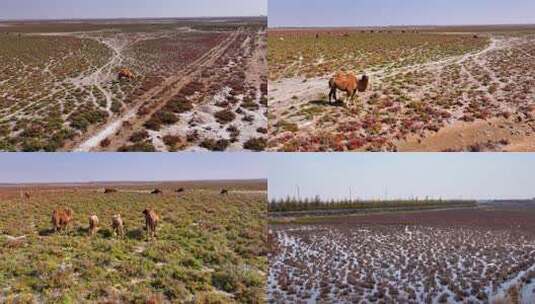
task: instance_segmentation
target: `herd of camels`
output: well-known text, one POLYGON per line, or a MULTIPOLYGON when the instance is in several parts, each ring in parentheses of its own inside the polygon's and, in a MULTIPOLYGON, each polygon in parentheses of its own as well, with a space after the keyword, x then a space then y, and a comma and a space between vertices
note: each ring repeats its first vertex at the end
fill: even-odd
MULTIPOLYGON (((60 207, 53 210, 51 220, 54 232, 66 231, 69 225, 74 219, 74 212, 71 208, 60 207)), ((145 219, 145 229, 147 233, 147 239, 156 238, 156 229, 160 220, 159 216, 155 210, 148 208, 146 208, 142 213, 145 219)), ((112 216, 111 226, 113 234, 122 238, 124 237, 124 223, 120 213, 112 216)), ((89 216, 89 226, 88 235, 94 237, 99 229, 100 221, 97 215, 94 214, 89 216)))
MULTIPOLYGON (((57 233, 68 229, 69 224, 74 221, 74 212, 71 208, 65 207, 60 207, 53 210, 51 218, 51 222, 53 227, 53 231, 57 233)), ((147 239, 156 238, 156 229, 160 220, 158 213, 153 208, 146 208, 142 213, 145 219, 145 229, 147 233, 147 239)), ((123 238, 125 234, 124 229, 124 222, 120 214, 116 214, 112 216, 111 225, 113 235, 123 238)), ((98 216, 93 214, 88 217, 89 221, 89 227, 88 232, 89 236, 95 236, 98 230, 99 230, 100 220, 98 216)), ((31 196, 30 192, 23 192, 20 196, 27 200, 31 200, 31 196)), ((104 189, 104 193, 113 193, 118 192, 117 189, 107 188, 104 189)), ((223 188, 220 192, 221 195, 229 195, 229 190, 223 188)), ((152 194, 163 194, 163 191, 156 189, 150 192, 152 194)), ((185 192, 185 188, 180 188, 175 191, 177 193, 185 192)))

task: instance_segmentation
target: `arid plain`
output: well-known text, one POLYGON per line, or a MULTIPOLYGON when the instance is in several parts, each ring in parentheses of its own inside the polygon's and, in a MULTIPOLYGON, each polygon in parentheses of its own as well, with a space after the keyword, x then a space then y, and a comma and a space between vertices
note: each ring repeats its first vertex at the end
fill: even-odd
POLYGON ((267 130, 266 18, 239 18, 82 20, 9 22, 0 23, 0 150, 11 151, 148 151, 264 150, 267 130))
POLYGON ((434 152, 473 151, 535 151, 535 109, 533 105, 535 98, 534 58, 535 54, 535 26, 505 26, 490 26, 405 27, 270 29, 269 35, 269 149, 275 151, 424 151, 434 152), (329 79, 339 71, 346 71, 361 77, 365 73, 369 78, 369 84, 365 92, 359 92, 354 101, 347 101, 344 93, 339 92, 339 101, 329 102, 329 79))

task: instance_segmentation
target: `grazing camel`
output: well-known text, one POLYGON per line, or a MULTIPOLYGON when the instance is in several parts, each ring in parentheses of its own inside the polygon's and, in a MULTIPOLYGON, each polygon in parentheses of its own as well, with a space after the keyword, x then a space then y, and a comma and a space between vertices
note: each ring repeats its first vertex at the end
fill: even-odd
POLYGON ((225 189, 222 189, 220 193, 222 195, 228 195, 229 194, 229 190, 225 189))
POLYGON ((340 90, 346 92, 348 98, 353 101, 356 95, 357 91, 362 92, 366 91, 369 81, 369 77, 364 74, 359 80, 354 74, 350 73, 338 72, 334 77, 329 80, 330 93, 329 94, 329 102, 333 102, 332 101, 333 96, 336 102, 337 98, 336 96, 337 90, 340 90))
POLYGON ((153 194, 163 194, 163 191, 159 189, 155 189, 150 193, 153 194))
POLYGON ((135 77, 134 73, 130 70, 127 68, 123 68, 119 70, 118 75, 118 79, 120 80, 124 78, 129 79, 134 79, 135 77))
POLYGON ((99 222, 99 218, 95 215, 91 215, 90 217, 89 215, 89 234, 90 236, 94 236, 96 233, 98 229, 99 222))
POLYGON ((157 213, 153 210, 148 208, 143 211, 143 213, 145 217, 145 227, 147 231, 147 239, 148 241, 151 237, 155 238, 156 236, 156 229, 159 221, 159 217, 157 213))
POLYGON ((114 235, 118 235, 121 238, 125 237, 124 236, 124 223, 120 214, 117 214, 112 217, 112 228, 114 235))
POLYGON ((68 208, 56 208, 53 212, 52 214, 51 221, 55 232, 58 232, 67 228, 69 223, 73 221, 74 213, 72 209, 68 208))

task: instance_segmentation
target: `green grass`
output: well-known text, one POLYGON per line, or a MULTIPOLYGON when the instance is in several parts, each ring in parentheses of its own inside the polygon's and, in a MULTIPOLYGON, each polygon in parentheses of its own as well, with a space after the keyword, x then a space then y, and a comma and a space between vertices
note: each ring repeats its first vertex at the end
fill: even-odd
POLYGON ((164 195, 152 195, 147 193, 123 192, 105 194, 85 189, 32 192, 32 198, 28 201, 20 200, 18 191, 0 194, 0 207, 4 212, 0 225, 0 235, 26 236, 23 241, 12 241, 0 236, 0 302, 32 303, 36 301, 48 303, 146 303, 149 298, 158 299, 163 303, 264 303, 264 287, 267 264, 264 231, 266 223, 266 196, 260 193, 232 193, 227 196, 220 195, 217 189, 189 189, 178 196, 173 189, 158 185, 164 191, 164 195), (51 234, 50 213, 57 206, 71 207, 75 213, 75 222, 65 234, 51 234), (155 208, 160 215, 161 222, 157 239, 149 242, 145 240, 142 211, 147 207, 155 208), (111 216, 119 212, 125 221, 126 237, 122 241, 111 236, 111 216), (100 217, 100 230, 95 238, 87 237, 88 217, 91 213, 100 217))
POLYGON ((483 48, 489 41, 484 37, 474 38, 470 35, 443 35, 429 32, 415 33, 375 33, 355 31, 334 31, 334 33, 319 29, 317 31, 295 30, 274 30, 269 32, 268 39, 269 48, 268 52, 269 70, 269 79, 274 80, 281 78, 299 76, 312 77, 323 76, 342 69, 357 70, 370 70, 374 68, 386 67, 392 64, 402 66, 436 60, 449 56, 459 55, 483 48), (318 39, 315 34, 319 33, 318 39), (342 36, 345 32, 346 36, 342 36))

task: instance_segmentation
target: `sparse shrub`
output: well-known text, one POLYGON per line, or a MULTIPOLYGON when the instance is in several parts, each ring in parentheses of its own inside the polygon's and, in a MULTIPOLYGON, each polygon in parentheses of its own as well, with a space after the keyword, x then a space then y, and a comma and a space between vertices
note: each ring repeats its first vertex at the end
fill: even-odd
POLYGON ((122 106, 120 102, 116 100, 113 100, 111 106, 110 110, 114 113, 120 113, 121 111, 122 106))
POLYGON ((238 128, 236 126, 232 125, 227 128, 227 130, 232 140, 235 142, 240 134, 240 132, 238 128))
POLYGON ((245 142, 243 146, 245 149, 255 151, 264 151, 266 147, 267 143, 267 140, 264 138, 257 137, 259 138, 252 138, 245 142))
POLYGON ((146 130, 142 130, 137 132, 136 132, 133 134, 131 136, 129 140, 134 143, 138 143, 143 141, 149 138, 149 134, 146 130))
POLYGON ((148 141, 143 142, 135 143, 131 145, 125 145, 119 148, 117 152, 156 152, 156 150, 152 143, 148 141))
POLYGON ((172 112, 164 111, 159 111, 152 115, 152 116, 144 125, 146 128, 151 130, 158 131, 160 130, 162 124, 170 125, 175 123, 179 121, 178 117, 173 113, 172 112))
POLYGON ((232 122, 236 117, 236 116, 232 111, 228 110, 223 110, 215 113, 214 115, 217 121, 222 124, 226 124, 232 122))
POLYGON ((166 145, 172 148, 175 148, 177 144, 178 144, 181 142, 181 138, 178 136, 171 135, 167 135, 163 137, 163 140, 166 145))
POLYGON ((100 142, 100 146, 104 148, 108 147, 111 143, 111 140, 108 138, 106 138, 100 142))
POLYGON ((225 139, 216 140, 212 139, 206 139, 199 145, 202 147, 209 150, 214 151, 225 151, 229 145, 230 144, 229 140, 225 139))
POLYGON ((191 111, 193 109, 193 105, 192 102, 186 99, 176 99, 178 100, 173 100, 168 102, 165 107, 165 110, 176 113, 183 113, 191 111))

